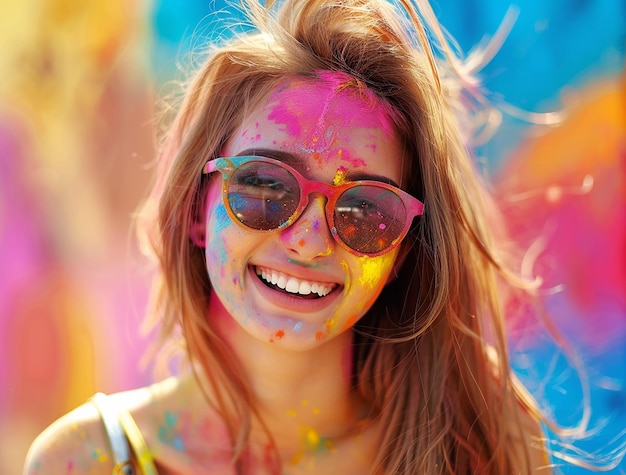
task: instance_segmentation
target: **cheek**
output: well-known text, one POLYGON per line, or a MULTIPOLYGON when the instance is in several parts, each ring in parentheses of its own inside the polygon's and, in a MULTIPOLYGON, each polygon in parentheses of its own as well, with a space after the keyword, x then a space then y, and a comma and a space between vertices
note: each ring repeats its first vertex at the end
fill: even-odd
POLYGON ((341 265, 351 276, 350 282, 346 288, 347 298, 341 312, 345 311, 344 317, 340 319, 329 319, 326 323, 334 328, 339 321, 343 321, 341 328, 343 330, 351 327, 371 308, 384 286, 391 271, 398 252, 395 250, 387 254, 373 258, 363 257, 348 261, 342 261, 341 265))
POLYGON ((354 296, 358 301, 357 305, 360 309, 365 311, 371 307, 386 283, 389 275, 391 271, 397 255, 397 251, 395 250, 387 254, 373 258, 365 257, 357 258, 356 262, 352 264, 352 281, 351 290, 354 296))
POLYGON ((217 285, 216 279, 223 279, 227 276, 226 267, 232 254, 230 244, 233 240, 227 238, 233 229, 234 224, 230 218, 224 206, 221 203, 214 207, 208 216, 206 231, 207 241, 206 250, 207 266, 210 278, 213 284, 217 285))
POLYGON ((358 279, 359 285, 370 290, 376 290, 382 288, 387 280, 387 279, 395 261, 398 252, 395 249, 394 251, 374 258, 364 257, 359 258, 359 263, 361 272, 358 279))

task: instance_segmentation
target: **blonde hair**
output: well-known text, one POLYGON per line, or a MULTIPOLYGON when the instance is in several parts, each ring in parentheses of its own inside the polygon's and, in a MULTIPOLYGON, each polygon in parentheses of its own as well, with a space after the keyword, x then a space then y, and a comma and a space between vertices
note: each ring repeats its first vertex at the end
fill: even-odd
POLYGON ((403 246, 404 263, 367 314, 356 324, 355 359, 353 381, 385 428, 373 472, 412 474, 463 473, 505 474, 529 465, 527 446, 531 443, 521 424, 522 409, 539 417, 535 404, 510 373, 499 282, 513 279, 503 264, 504 254, 496 252, 494 208, 466 147, 475 130, 483 126, 486 108, 473 79, 447 42, 427 2, 399 1, 395 8, 383 0, 290 0, 278 5, 268 1, 265 7, 252 0, 245 5, 257 31, 236 38, 213 50, 191 81, 161 150, 156 184, 142 214, 143 235, 160 267, 154 290, 154 313, 160 317, 164 335, 169 336, 180 326, 190 360, 201 367, 211 392, 229 427, 240 469, 244 471, 244 454, 256 412, 254 398, 234 359, 212 329, 206 314, 210 288, 203 253, 189 238, 190 225, 201 217, 203 189, 201 171, 205 161, 216 156, 251 108, 265 97, 274 85, 288 76, 314 77, 319 70, 344 72, 359 81, 397 111, 396 127, 406 152, 404 188, 425 203, 425 214, 416 221, 403 246), (522 449, 512 450, 511 437, 519 439, 522 449))

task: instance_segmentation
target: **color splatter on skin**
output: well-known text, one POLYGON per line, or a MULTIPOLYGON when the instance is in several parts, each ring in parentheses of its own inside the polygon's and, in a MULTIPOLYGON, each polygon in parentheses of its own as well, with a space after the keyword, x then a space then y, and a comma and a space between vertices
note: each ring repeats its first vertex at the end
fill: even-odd
POLYGON ((392 266, 395 260, 395 254, 384 254, 375 258, 372 258, 365 256, 360 257, 360 262, 362 270, 361 276, 359 278, 360 284, 364 286, 368 286, 372 288, 376 287, 380 282, 380 276, 385 275, 392 266))
POLYGON ((181 451, 185 449, 183 440, 181 436, 178 432, 177 423, 179 419, 179 415, 166 410, 164 415, 165 423, 159 426, 158 437, 160 441, 175 448, 176 450, 181 451))
MULTIPOLYGON (((315 456, 335 449, 333 443, 328 437, 321 436, 315 428, 308 424, 300 424, 298 428, 300 443, 300 449, 289 459, 292 466, 305 464, 309 466, 313 465, 315 460, 315 456)), ((301 410, 291 409, 287 410, 287 415, 295 419, 301 412, 304 417, 309 413, 315 415, 320 415, 320 409, 316 406, 312 406, 310 401, 305 399, 301 401, 301 410)))
MULTIPOLYGON (((267 118, 283 126, 288 134, 294 137, 306 135, 310 138, 298 142, 298 148, 300 152, 312 154, 317 161, 330 156, 337 155, 353 166, 366 166, 365 161, 358 157, 352 157, 349 152, 340 147, 336 149, 334 144, 349 140, 339 136, 344 132, 353 128, 371 128, 382 130, 386 138, 392 138, 394 134, 392 118, 395 114, 392 108, 378 99, 375 94, 349 75, 337 72, 320 71, 316 74, 322 80, 317 84, 315 96, 303 96, 298 86, 307 80, 296 78, 279 84, 269 101, 275 104, 267 118)), ((373 135, 373 142, 364 146, 377 150, 373 135)))
POLYGON ((293 455, 290 461, 291 465, 300 465, 307 462, 309 466, 313 465, 316 456, 319 456, 320 454, 334 450, 334 444, 329 438, 321 436, 315 428, 307 426, 303 426, 299 429, 301 441, 301 449, 293 455))
MULTIPOLYGON (((207 266, 212 286, 221 306, 210 310, 209 315, 226 312, 214 321, 235 320, 246 333, 236 333, 224 323, 224 337, 232 338, 231 344, 238 345, 247 335, 282 348, 303 349, 316 347, 350 328, 367 310, 384 286, 397 251, 365 261, 336 243, 326 221, 324 197, 313 195, 308 206, 297 222, 273 232, 255 233, 233 223, 223 207, 220 182, 214 179, 210 186, 207 202, 207 266), (255 268, 261 266, 302 278, 307 275, 303 268, 315 269, 316 280, 332 282, 337 290, 323 300, 293 298, 289 300, 277 294, 276 299, 259 283, 255 268), (281 338, 276 338, 279 330, 284 332, 281 338)), ((358 176, 370 176, 374 179, 401 181, 403 148, 395 133, 393 112, 372 93, 345 74, 319 73, 321 79, 293 78, 282 82, 247 116, 220 153, 227 156, 251 153, 250 149, 289 162, 308 178, 336 185, 348 182, 358 176)))
POLYGON ((92 458, 102 463, 108 461, 108 454, 102 450, 100 449, 95 449, 92 453, 92 458))
POLYGON ((334 179, 333 177, 333 185, 335 186, 339 186, 344 184, 347 182, 346 177, 346 173, 347 171, 345 167, 342 166, 337 169, 334 179))
POLYGON ((270 336, 269 342, 272 343, 273 343, 277 340, 281 340, 285 335, 285 334, 284 330, 278 330, 270 336))

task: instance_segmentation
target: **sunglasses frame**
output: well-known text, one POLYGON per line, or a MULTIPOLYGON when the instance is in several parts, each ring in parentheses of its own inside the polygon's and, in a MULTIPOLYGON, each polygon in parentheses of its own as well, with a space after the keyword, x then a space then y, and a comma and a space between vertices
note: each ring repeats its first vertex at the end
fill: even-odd
POLYGON ((375 257, 389 252, 396 248, 406 236, 415 217, 423 215, 424 204, 419 200, 408 193, 394 186, 383 182, 372 180, 360 180, 334 185, 315 180, 310 180, 303 176, 295 169, 282 161, 267 157, 254 155, 244 155, 246 156, 222 157, 209 160, 203 168, 203 174, 210 174, 216 171, 220 172, 222 176, 222 197, 224 205, 231 219, 245 229, 259 233, 268 233, 287 228, 297 221, 308 206, 310 195, 314 193, 321 194, 326 197, 326 203, 324 207, 326 220, 334 240, 345 249, 357 256, 375 257), (252 161, 268 163, 276 165, 291 173, 296 180, 300 188, 300 200, 295 210, 287 220, 277 228, 267 229, 259 229, 248 226, 239 220, 232 209, 228 197, 229 182, 237 168, 252 161), (388 190, 400 197, 407 213, 407 218, 402 230, 398 237, 392 241, 390 245, 380 251, 369 253, 359 251, 351 247, 342 239, 337 230, 334 218, 335 206, 340 196, 349 189, 362 185, 372 186, 388 190))

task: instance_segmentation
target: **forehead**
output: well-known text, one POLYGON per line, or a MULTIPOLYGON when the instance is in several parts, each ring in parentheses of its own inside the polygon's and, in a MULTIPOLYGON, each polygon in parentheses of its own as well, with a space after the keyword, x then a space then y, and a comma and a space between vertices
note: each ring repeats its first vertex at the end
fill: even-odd
POLYGON ((305 133, 324 135, 328 128, 348 128, 379 129, 389 140, 395 135, 393 121, 394 110, 360 82, 344 73, 323 71, 318 73, 317 79, 307 78, 290 78, 278 84, 267 99, 266 109, 270 109, 267 118, 279 124, 283 124, 290 135, 295 136, 305 133))
POLYGON ((394 125, 394 109, 358 81, 343 73, 329 72, 319 72, 316 78, 292 77, 279 82, 265 99, 249 113, 241 126, 233 135, 223 152, 228 155, 250 154, 257 150, 275 150, 288 153, 308 163, 307 172, 328 181, 327 173, 335 173, 340 169, 366 169, 373 174, 387 177, 396 182, 401 182, 402 149, 394 125))

